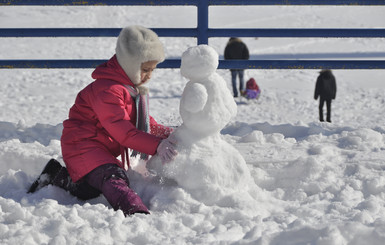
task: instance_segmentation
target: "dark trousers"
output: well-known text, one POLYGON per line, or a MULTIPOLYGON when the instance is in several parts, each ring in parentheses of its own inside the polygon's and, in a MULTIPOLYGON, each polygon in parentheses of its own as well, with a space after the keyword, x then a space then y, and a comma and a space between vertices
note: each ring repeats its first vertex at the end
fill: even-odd
POLYGON ((66 168, 62 166, 62 168, 53 180, 52 184, 64 189, 80 199, 85 200, 91 199, 103 194, 107 200, 115 210, 121 209, 125 215, 130 215, 134 213, 149 213, 148 209, 142 202, 139 196, 129 187, 130 185, 128 178, 125 173, 124 170, 115 164, 105 164, 93 170, 79 181, 74 183, 70 177, 66 168))
POLYGON ((331 99, 328 99, 320 98, 319 109, 319 119, 320 121, 324 121, 323 112, 323 108, 326 101, 327 112, 326 122, 331 122, 331 99))
POLYGON ((239 78, 239 90, 240 92, 243 91, 244 87, 244 70, 231 70, 231 74, 233 93, 234 97, 236 97, 238 96, 237 83, 237 75, 239 78))

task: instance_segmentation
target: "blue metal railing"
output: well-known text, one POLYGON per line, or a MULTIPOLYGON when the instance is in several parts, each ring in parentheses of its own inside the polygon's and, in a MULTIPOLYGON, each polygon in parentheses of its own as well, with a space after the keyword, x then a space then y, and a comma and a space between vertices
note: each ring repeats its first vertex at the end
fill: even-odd
MULTIPOLYGON (((0 0, 0 6, 41 5, 45 6, 68 5, 106 6, 121 5, 147 5, 151 6, 170 5, 191 5, 197 7, 197 28, 152 28, 160 37, 197 37, 197 44, 207 44, 210 37, 229 37, 233 36, 242 37, 316 37, 329 38, 333 37, 340 38, 385 38, 385 29, 377 28, 365 29, 361 28, 355 29, 317 29, 283 28, 269 29, 264 28, 252 29, 213 29, 208 27, 209 5, 216 5, 373 5, 385 5, 385 0, 119 0, 99 1, 95 0, 81 1, 59 0, 0 0)), ((220 60, 219 68, 224 69, 232 68, 247 69, 385 69, 385 60, 259 60, 237 61, 220 60)), ((121 28, 0 28, 0 38, 13 37, 117 37, 121 28)), ((91 68, 107 60, 0 60, 0 68, 91 68)), ((180 59, 168 59, 158 65, 161 68, 180 68, 180 59)))

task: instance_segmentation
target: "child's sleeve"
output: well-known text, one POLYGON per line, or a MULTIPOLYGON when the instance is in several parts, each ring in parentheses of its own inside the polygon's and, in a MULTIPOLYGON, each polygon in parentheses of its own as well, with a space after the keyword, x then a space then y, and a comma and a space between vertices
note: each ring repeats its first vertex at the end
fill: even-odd
POLYGON ((173 129, 171 128, 157 123, 154 118, 150 116, 150 133, 153 135, 158 136, 156 137, 167 138, 173 131, 173 129))

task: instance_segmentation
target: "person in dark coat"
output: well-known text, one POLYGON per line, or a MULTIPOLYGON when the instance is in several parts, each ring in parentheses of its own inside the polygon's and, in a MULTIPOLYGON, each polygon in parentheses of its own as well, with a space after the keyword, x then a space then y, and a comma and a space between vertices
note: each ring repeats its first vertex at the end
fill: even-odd
MULTIPOLYGON (((245 60, 249 59, 249 51, 246 45, 242 40, 238 38, 234 37, 230 38, 225 48, 224 54, 224 58, 228 60, 245 60)), ((238 97, 238 93, 236 81, 238 75, 239 79, 239 91, 242 92, 244 87, 244 70, 242 69, 230 69, 231 73, 233 92, 234 97, 238 97)))
POLYGON ((322 70, 319 75, 317 79, 316 84, 314 96, 315 101, 316 100, 320 97, 319 108, 319 119, 321 122, 324 121, 323 112, 323 107, 325 102, 326 102, 327 112, 326 122, 331 122, 331 103, 334 98, 335 100, 336 94, 336 80, 334 76, 331 71, 332 70, 322 70))

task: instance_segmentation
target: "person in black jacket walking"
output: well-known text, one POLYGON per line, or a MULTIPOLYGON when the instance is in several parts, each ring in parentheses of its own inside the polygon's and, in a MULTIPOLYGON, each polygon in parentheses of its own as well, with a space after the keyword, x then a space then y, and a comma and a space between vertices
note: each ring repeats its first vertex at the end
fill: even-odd
POLYGON ((316 100, 320 97, 319 108, 319 119, 321 122, 324 121, 323 114, 323 107, 325 102, 326 102, 327 110, 327 116, 326 120, 327 122, 331 122, 331 102, 336 96, 336 80, 334 76, 331 71, 332 70, 322 70, 319 75, 317 79, 316 84, 314 96, 315 101, 316 100))
MULTIPOLYGON (((249 51, 245 43, 243 43, 241 39, 233 37, 231 38, 230 38, 225 48, 224 54, 224 58, 229 60, 234 59, 232 60, 239 59, 245 60, 249 59, 249 51)), ((242 92, 244 88, 244 70, 242 69, 230 69, 231 73, 233 92, 234 97, 238 97, 238 93, 236 81, 238 75, 239 79, 239 91, 242 92)))

